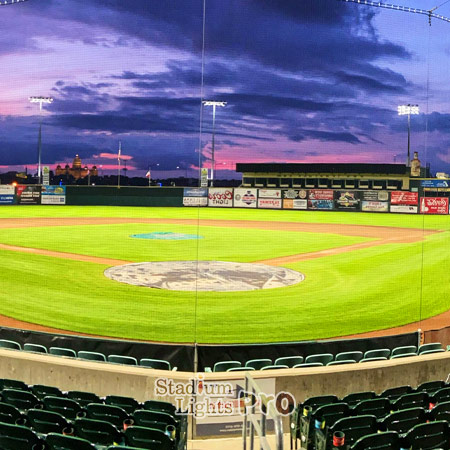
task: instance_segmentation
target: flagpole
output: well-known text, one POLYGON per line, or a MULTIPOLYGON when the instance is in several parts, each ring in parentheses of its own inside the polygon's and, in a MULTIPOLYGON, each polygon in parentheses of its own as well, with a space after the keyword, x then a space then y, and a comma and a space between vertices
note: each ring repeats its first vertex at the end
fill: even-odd
POLYGON ((148 169, 148 175, 149 173, 148 180, 148 185, 150 188, 151 184, 151 167, 149 164, 148 169))
POLYGON ((119 141, 118 159, 118 189, 120 189, 120 179, 121 161, 121 141, 119 141))

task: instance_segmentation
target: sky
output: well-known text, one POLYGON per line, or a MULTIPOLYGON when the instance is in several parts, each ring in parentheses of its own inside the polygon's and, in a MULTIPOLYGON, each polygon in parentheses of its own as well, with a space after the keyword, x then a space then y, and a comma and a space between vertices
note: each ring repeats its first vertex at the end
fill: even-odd
MULTIPOLYGON (((42 160, 44 165, 70 164, 77 153, 85 164, 101 167, 101 173, 116 173, 119 140, 129 176, 144 176, 150 166, 154 177, 183 175, 196 176, 198 166, 211 167, 212 107, 201 107, 201 99, 225 101, 227 105, 216 110, 215 164, 220 177, 232 177, 236 162, 320 162, 405 163, 407 145, 407 117, 397 115, 398 104, 419 104, 420 115, 411 117, 411 151, 418 151, 422 163, 430 163, 433 171, 450 171, 450 70, 450 23, 432 20, 431 27, 424 16, 330 0, 205 0, 205 42, 203 59, 203 0, 33 0, 0 8, 0 171, 21 170, 36 172, 39 107, 28 102, 29 96, 53 96, 54 102, 43 109, 42 160)), ((450 17, 450 3, 443 0, 396 0, 399 5, 429 9, 442 5, 435 12, 450 17)))

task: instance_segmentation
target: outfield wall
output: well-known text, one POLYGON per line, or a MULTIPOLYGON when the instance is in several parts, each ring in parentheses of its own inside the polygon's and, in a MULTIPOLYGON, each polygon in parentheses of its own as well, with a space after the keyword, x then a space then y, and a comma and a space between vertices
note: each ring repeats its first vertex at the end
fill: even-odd
POLYGON ((418 192, 377 190, 287 189, 229 188, 136 187, 88 186, 41 186, 31 185, 15 186, 0 186, 0 204, 36 205, 40 204, 53 205, 143 206, 178 207, 205 207, 290 210, 341 211, 362 212, 423 214, 449 214, 449 194, 436 192, 421 197, 418 192))

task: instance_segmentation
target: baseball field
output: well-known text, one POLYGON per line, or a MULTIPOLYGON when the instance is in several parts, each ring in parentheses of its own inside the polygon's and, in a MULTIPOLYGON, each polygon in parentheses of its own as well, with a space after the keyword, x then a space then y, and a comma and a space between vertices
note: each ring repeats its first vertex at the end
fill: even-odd
POLYGON ((338 212, 288 211, 199 208, 164 208, 41 206, 1 206, 0 211, 0 311, 4 325, 10 318, 57 329, 95 335, 168 342, 238 343, 306 340, 350 335, 414 323, 450 310, 450 217, 338 212), (196 260, 252 263, 291 269, 304 275, 304 280, 291 286, 245 291, 188 291, 159 289, 122 283, 104 276, 105 269, 130 263, 190 261, 196 260), (142 239, 132 236, 151 233, 197 236, 197 239, 142 239))

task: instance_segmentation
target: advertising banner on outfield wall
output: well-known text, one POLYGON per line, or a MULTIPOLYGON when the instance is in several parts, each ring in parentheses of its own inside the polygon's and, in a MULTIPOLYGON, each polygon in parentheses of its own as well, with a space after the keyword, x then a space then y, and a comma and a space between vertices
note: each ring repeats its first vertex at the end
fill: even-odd
POLYGON ((277 189, 259 189, 258 192, 258 198, 281 198, 281 190, 277 189))
POLYGON ((256 208, 257 204, 257 195, 258 191, 257 189, 239 188, 234 188, 234 207, 251 208, 256 208))
POLYGON ((208 197, 208 189, 206 188, 184 188, 183 193, 183 197, 208 197))
POLYGON ((208 204, 208 198, 206 197, 183 197, 183 206, 192 207, 200 206, 205 208, 208 204))
POLYGON ((389 192, 387 191, 362 191, 360 192, 361 200, 363 201, 374 202, 388 202, 389 198, 389 192))
POLYGON ((5 186, 0 185, 0 204, 14 204, 15 202, 15 187, 10 185, 3 185, 5 186))
POLYGON ((281 209, 282 204, 282 200, 280 199, 258 199, 258 208, 277 209, 281 209))
POLYGON ((66 186, 42 186, 41 197, 41 204, 56 205, 66 205, 66 186))
POLYGON ((351 210, 355 211, 360 209, 360 200, 358 191, 353 191, 345 190, 343 191, 335 191, 335 205, 337 209, 344 210, 351 210))
POLYGON ((306 210, 307 208, 307 200, 305 199, 284 199, 283 202, 283 209, 293 209, 306 210))
POLYGON ((41 186, 27 185, 19 185, 16 187, 17 203, 20 204, 33 204, 35 205, 40 204, 41 196, 41 186))
POLYGON ((308 194, 306 189, 287 189, 282 191, 282 195, 283 199, 307 199, 308 194))
POLYGON ((361 203, 361 207, 362 211, 367 212, 388 212, 389 210, 389 203, 387 202, 373 201, 362 201, 361 203))
POLYGON ((233 188, 209 188, 208 195, 208 206, 213 207, 233 207, 233 188))
POLYGON ((419 197, 417 192, 395 191, 391 193, 391 205, 418 205, 418 203, 419 197))
POLYGON ((417 214, 418 212, 418 206, 412 205, 391 205, 390 208, 390 212, 393 213, 402 213, 417 214))
POLYGON ((334 200, 334 191, 330 189, 310 189, 308 193, 308 199, 311 200, 334 200))
POLYGON ((312 199, 314 200, 308 200, 308 209, 315 210, 333 210, 334 208, 334 201, 332 200, 316 200, 312 199))
POLYGON ((420 204, 420 212, 424 214, 440 214, 444 215, 449 213, 449 198, 445 197, 422 197, 420 204))

